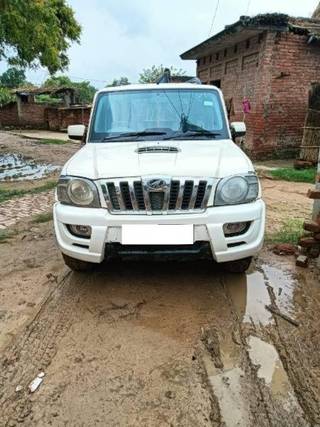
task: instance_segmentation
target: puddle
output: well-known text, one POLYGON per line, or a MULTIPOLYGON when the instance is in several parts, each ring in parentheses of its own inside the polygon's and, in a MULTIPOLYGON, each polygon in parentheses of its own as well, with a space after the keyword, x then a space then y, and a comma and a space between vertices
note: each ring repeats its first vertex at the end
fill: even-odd
POLYGON ((204 361, 207 370, 209 381, 213 389, 215 395, 218 401, 222 419, 226 427, 242 426, 249 425, 249 420, 248 409, 244 398, 243 400, 241 382, 245 375, 243 370, 239 367, 234 367, 231 369, 227 369, 222 372, 217 372, 209 358, 205 358, 204 361))
POLYGON ((31 180, 43 178, 51 173, 60 169, 60 167, 49 164, 42 163, 36 162, 31 159, 27 159, 23 156, 19 154, 4 154, 0 156, 0 181, 23 180, 31 180))
POLYGON ((264 326, 273 323, 272 314, 264 307, 270 304, 270 300, 267 288, 265 284, 263 273, 257 271, 250 274, 235 276, 227 276, 226 283, 234 304, 237 310, 239 318, 244 322, 253 323, 257 325, 261 324, 264 326))
POLYGON ((269 285, 273 288, 275 296, 277 301, 276 302, 279 309, 289 315, 292 315, 294 311, 293 298, 296 282, 291 275, 291 274, 281 269, 267 265, 263 265, 262 267, 269 282, 269 285))
POLYGON ((272 394, 276 400, 281 401, 282 408, 291 413, 302 413, 301 408, 296 398, 288 377, 280 359, 277 351, 273 345, 262 340, 254 336, 250 336, 248 340, 249 348, 249 356, 253 364, 259 367, 257 373, 257 377, 264 379, 265 383, 270 389, 272 394))
POLYGON ((287 377, 276 349, 270 344, 254 336, 250 336, 248 340, 249 348, 249 355, 251 360, 254 365, 259 366, 257 373, 258 377, 264 379, 266 384, 271 387, 271 389, 277 392, 280 391, 287 393, 289 385, 287 377))

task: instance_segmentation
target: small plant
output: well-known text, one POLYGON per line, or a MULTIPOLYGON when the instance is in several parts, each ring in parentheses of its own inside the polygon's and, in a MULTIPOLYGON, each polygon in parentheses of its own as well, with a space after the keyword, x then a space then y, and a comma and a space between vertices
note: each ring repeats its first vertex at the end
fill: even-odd
POLYGON ((41 139, 43 140, 38 140, 37 143, 42 144, 47 144, 60 145, 67 144, 68 142, 68 141, 56 139, 41 139))
POLYGON ((293 168, 281 168, 270 171, 271 176, 276 179, 281 180, 289 181, 292 182, 296 182, 315 183, 316 172, 316 168, 310 168, 299 170, 297 170, 293 168))
POLYGON ((12 190, 8 189, 4 189, 0 187, 0 204, 15 197, 21 197, 28 194, 37 194, 46 191, 48 191, 56 187, 57 184, 56 181, 49 181, 44 184, 38 187, 27 189, 14 189, 12 190))
POLYGON ((45 223, 51 221, 53 219, 53 215, 52 212, 47 212, 49 213, 42 213, 35 216, 32 222, 35 223, 45 223))
POLYGON ((297 244, 298 240, 299 240, 303 233, 303 219, 289 219, 284 221, 279 231, 272 233, 266 235, 266 243, 288 243, 297 244))
POLYGON ((10 238, 12 234, 12 232, 9 232, 11 231, 4 229, 6 230, 0 230, 0 244, 2 243, 6 243, 9 237, 10 238))

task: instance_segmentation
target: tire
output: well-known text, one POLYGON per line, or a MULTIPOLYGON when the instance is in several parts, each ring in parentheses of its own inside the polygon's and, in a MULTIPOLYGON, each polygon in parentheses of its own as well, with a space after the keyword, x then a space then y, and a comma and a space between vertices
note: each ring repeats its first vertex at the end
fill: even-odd
POLYGON ((222 264, 223 269, 228 272, 233 273, 245 273, 248 269, 249 268, 252 261, 252 257, 242 259, 228 262, 222 264))
POLYGON ((73 258, 63 253, 62 254, 63 258, 65 263, 71 270, 79 272, 89 271, 93 269, 94 268, 94 264, 89 262, 73 258))

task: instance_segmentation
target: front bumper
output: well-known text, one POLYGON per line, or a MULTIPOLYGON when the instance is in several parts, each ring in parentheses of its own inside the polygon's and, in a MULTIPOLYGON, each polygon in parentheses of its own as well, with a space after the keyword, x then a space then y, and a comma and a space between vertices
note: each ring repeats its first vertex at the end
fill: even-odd
POLYGON ((198 214, 160 215, 131 215, 112 215, 105 209, 101 208, 97 209, 68 206, 57 202, 54 206, 54 224, 57 241, 61 251, 71 257, 90 262, 99 263, 103 261, 107 243, 121 243, 121 225, 126 224, 194 224, 194 242, 209 242, 213 258, 218 262, 226 262, 240 259, 255 255, 261 248, 263 243, 265 224, 265 203, 260 199, 255 202, 236 206, 210 207, 204 212, 198 214), (225 237, 223 230, 223 225, 230 222, 251 222, 250 228, 242 235, 231 237, 225 237), (69 232, 66 224, 91 225, 92 233, 90 239, 76 237, 69 232))

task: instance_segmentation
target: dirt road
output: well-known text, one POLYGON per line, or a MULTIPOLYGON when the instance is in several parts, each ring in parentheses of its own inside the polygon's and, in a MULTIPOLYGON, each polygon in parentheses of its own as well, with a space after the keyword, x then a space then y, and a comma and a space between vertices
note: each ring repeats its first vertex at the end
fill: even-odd
MULTIPOLYGON (((15 234, 0 246, 0 426, 182 426, 270 426, 297 427, 320 425, 320 309, 319 270, 312 266, 307 270, 296 268, 293 257, 277 257, 267 245, 246 275, 228 275, 209 262, 125 262, 103 265, 93 273, 75 274, 66 269, 55 245, 51 222, 39 224, 28 218, 15 224, 15 234), (29 392, 29 384, 43 371, 42 382, 34 393, 29 392)), ((309 213, 305 198, 306 186, 265 180, 263 184, 268 205, 268 230, 275 231, 280 223, 279 218, 303 217, 309 213)), ((27 141, 20 151, 33 150, 27 141)), ((48 153, 42 148, 42 159, 46 161, 48 153)), ((52 149, 73 150, 65 146, 52 149)), ((69 152, 59 153, 62 160, 69 152)))
POLYGON ((300 426, 320 424, 319 338, 319 286, 316 270, 296 271, 292 260, 284 261, 265 250, 247 275, 228 276, 209 263, 164 263, 126 262, 110 265, 106 264, 92 274, 74 274, 65 269, 53 242, 50 224, 42 224, 0 246, 1 271, 1 332, 0 339, 1 361, 0 403, 1 425, 103 426, 166 426, 300 426), (32 395, 27 387, 40 371, 45 373, 42 384, 32 395), (272 313, 264 307, 270 305, 284 317, 272 313))

